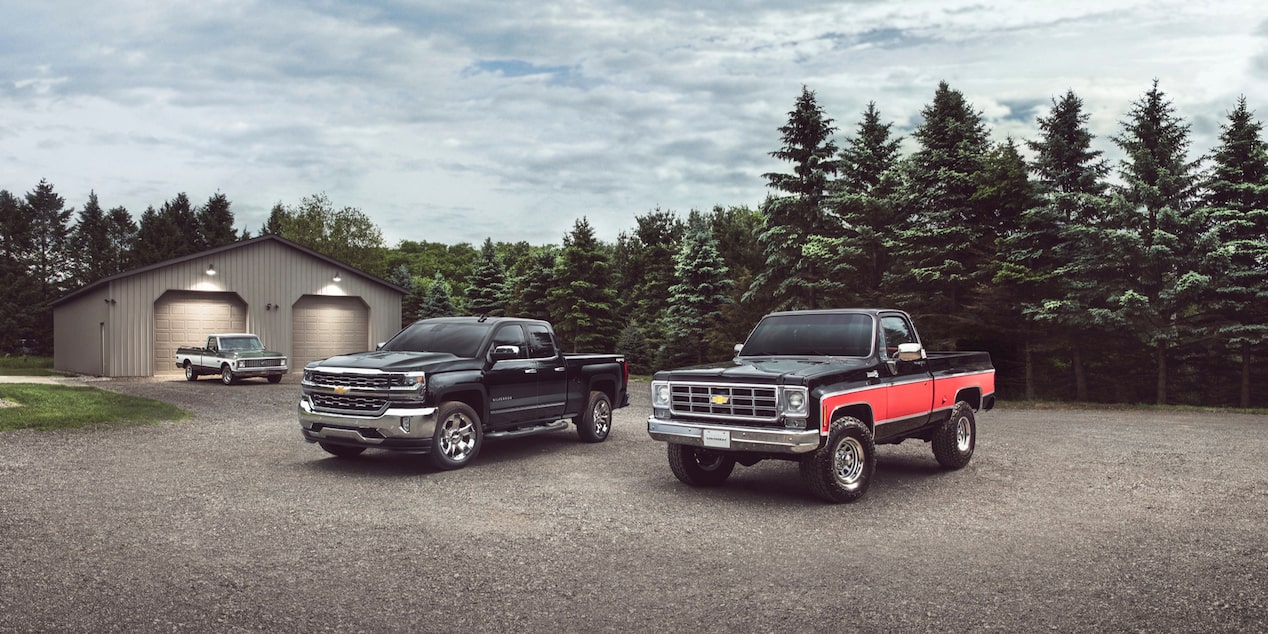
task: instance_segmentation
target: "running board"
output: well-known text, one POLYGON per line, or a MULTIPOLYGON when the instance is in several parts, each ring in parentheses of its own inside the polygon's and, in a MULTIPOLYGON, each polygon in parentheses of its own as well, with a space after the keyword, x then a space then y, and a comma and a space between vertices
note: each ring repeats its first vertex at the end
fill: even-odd
POLYGON ((551 423, 530 427, 510 430, 489 432, 484 434, 484 438, 515 438, 556 431, 567 429, 571 423, 565 419, 551 423))

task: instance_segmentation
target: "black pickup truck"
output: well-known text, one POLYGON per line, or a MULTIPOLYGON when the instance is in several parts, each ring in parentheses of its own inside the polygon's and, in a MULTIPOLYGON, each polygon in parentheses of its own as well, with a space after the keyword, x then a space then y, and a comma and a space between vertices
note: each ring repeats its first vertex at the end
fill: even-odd
POLYGON ((628 405, 628 367, 621 355, 563 354, 557 348, 551 324, 535 319, 457 317, 419 320, 373 351, 337 356, 311 363, 304 368, 298 414, 303 438, 340 457, 354 457, 369 448, 428 454, 433 464, 442 469, 460 469, 478 455, 484 439, 522 436, 565 429, 572 420, 582 441, 603 442, 611 430, 613 409, 628 405))
POLYGON ((992 409, 995 401, 995 371, 986 352, 926 352, 908 315, 898 310, 836 310, 776 312, 763 318, 737 352, 734 363, 712 367, 657 372, 652 383, 653 415, 647 420, 650 437, 667 442, 670 468, 679 480, 695 486, 716 486, 727 479, 737 463, 748 466, 769 458, 799 461, 802 476, 814 494, 830 502, 851 502, 861 497, 869 486, 875 465, 875 445, 918 439, 930 442, 938 464, 952 470, 969 464, 976 442, 975 411, 992 409))

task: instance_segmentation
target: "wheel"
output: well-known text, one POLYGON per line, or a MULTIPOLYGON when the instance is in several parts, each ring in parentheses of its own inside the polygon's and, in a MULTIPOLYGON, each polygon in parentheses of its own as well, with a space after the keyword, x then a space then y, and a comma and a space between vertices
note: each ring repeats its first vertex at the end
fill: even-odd
POLYGON ((272 384, 276 384, 280 382, 283 376, 279 374, 269 375, 267 377, 268 382, 272 384))
POLYGON ((875 446, 871 432, 861 420, 851 417, 843 417, 832 423, 827 441, 823 447, 801 459, 800 471, 810 490, 817 496, 829 502, 852 502, 862 497, 870 484, 875 467, 875 446))
POLYGON ((975 417, 972 407, 967 402, 961 401, 956 403, 949 418, 934 433, 931 444, 934 455, 940 465, 948 469, 960 469, 968 464, 974 451, 976 438, 975 417))
POLYGON ((686 445, 670 443, 668 447, 668 459, 672 471, 679 480, 690 485, 700 487, 709 487, 721 485, 731 474, 736 464, 735 459, 723 453, 686 445))
POLYGON ((194 370, 191 363, 187 360, 183 365, 186 381, 196 381, 198 378, 198 374, 194 370))
POLYGON ((221 369, 221 380, 224 385, 232 385, 236 380, 232 371, 228 364, 224 364, 221 369))
POLYGON ((365 448, 361 447, 333 444, 322 442, 319 444, 323 450, 335 456, 343 458, 349 458, 357 456, 363 452, 365 448))
POLYGON ((482 431, 479 417, 471 407, 461 402, 450 401, 443 404, 439 408, 430 457, 433 464, 440 469, 451 470, 461 468, 471 461, 478 453, 482 443, 482 431))
POLYGON ((611 401, 605 392, 594 391, 590 393, 589 404, 576 423, 577 433, 582 441, 592 443, 603 442, 608 436, 611 430, 612 422, 612 412, 611 401))

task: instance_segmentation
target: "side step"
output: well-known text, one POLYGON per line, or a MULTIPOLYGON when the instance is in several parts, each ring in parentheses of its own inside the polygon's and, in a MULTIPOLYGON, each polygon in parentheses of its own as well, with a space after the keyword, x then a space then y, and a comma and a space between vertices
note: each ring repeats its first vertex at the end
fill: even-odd
POLYGON ((509 430, 489 432, 484 434, 484 438, 515 438, 556 431, 567 429, 571 423, 567 420, 561 420, 552 423, 523 428, 509 430))

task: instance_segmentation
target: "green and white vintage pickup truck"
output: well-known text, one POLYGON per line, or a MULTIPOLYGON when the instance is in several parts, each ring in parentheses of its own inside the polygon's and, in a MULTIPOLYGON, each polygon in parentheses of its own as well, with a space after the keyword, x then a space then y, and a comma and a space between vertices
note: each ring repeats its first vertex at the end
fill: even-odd
POLYGON ((186 380, 195 381, 202 374, 218 374, 225 385, 232 384, 241 378, 256 377, 266 377, 270 383, 278 383, 288 371, 287 358, 282 353, 267 351, 257 335, 246 333, 232 333, 209 335, 205 347, 180 347, 175 354, 176 367, 184 369, 186 380))

